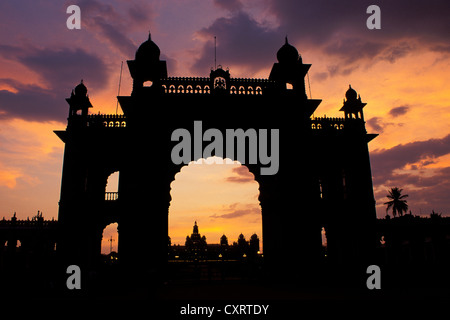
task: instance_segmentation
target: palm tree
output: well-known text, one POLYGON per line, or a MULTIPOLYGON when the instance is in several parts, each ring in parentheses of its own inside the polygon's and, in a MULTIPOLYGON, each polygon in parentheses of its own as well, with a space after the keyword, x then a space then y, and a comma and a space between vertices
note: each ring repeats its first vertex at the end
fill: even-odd
POLYGON ((403 189, 399 189, 398 187, 394 187, 388 191, 387 198, 391 200, 383 204, 387 205, 386 212, 388 212, 392 207, 392 213, 395 218, 398 212, 401 217, 405 211, 406 213, 408 209, 408 207, 407 200, 403 200, 409 196, 406 194, 402 195, 401 192, 402 194, 403 189))

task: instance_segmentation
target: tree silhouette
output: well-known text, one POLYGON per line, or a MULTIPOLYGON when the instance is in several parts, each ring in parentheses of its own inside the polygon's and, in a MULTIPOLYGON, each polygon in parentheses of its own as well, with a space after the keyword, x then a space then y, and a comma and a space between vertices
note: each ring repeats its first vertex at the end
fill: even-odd
POLYGON ((435 212, 434 210, 434 208, 430 214, 430 218, 433 219, 433 220, 442 218, 442 214, 440 213, 435 212))
POLYGON ((392 209, 393 216, 396 217, 397 213, 401 216, 408 210, 408 207, 407 200, 403 200, 409 196, 406 194, 402 195, 402 193, 403 189, 399 189, 398 187, 393 187, 388 192, 387 196, 386 197, 391 200, 383 204, 387 205, 386 212, 388 212, 390 208, 391 209, 392 209))

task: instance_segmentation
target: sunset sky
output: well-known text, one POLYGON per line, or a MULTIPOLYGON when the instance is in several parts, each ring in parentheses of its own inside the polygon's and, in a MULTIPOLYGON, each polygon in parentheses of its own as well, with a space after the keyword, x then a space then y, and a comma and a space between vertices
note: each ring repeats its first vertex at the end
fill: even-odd
MULTIPOLYGON (((121 61, 133 59, 137 47, 147 39, 149 30, 167 62, 169 76, 208 76, 214 61, 214 36, 217 36, 217 63, 229 68, 232 77, 267 78, 286 35, 301 54, 304 62, 313 64, 309 72, 312 98, 324 99, 314 116, 343 116, 339 111, 349 83, 368 105, 364 109, 368 132, 381 134, 370 143, 372 169, 378 217, 384 217, 387 188, 398 186, 409 194, 408 203, 413 214, 428 214, 432 211, 450 215, 450 3, 446 0, 412 0, 380 1, 348 0, 337 1, 275 0, 164 0, 142 1, 110 0, 54 1, 17 0, 0 2, 0 215, 9 218, 16 212, 19 219, 34 216, 39 209, 46 219, 57 218, 64 145, 52 131, 65 129, 68 107, 65 99, 83 78, 93 105, 92 113, 115 113, 121 61), (81 7, 81 30, 68 30, 66 9, 71 3, 81 7), (368 30, 366 9, 371 3, 381 7, 381 30, 368 30)), ((248 239, 252 233, 261 233, 258 186, 244 166, 236 165, 196 165, 183 168, 172 184, 172 202, 170 210, 170 233, 174 243, 183 243, 197 218, 200 229, 210 243, 217 243, 221 234, 226 233, 232 243, 241 231, 248 239)), ((120 95, 128 95, 131 91, 131 80, 125 62, 120 95)))

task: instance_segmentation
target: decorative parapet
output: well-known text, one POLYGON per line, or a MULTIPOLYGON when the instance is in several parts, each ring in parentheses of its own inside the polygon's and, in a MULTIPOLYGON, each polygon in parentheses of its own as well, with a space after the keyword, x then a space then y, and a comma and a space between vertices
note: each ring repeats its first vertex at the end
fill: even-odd
POLYGON ((88 115, 87 118, 87 126, 92 127, 96 127, 117 128, 122 127, 122 128, 127 126, 127 119, 125 115, 102 114, 94 114, 92 115, 88 115))
POLYGON ((327 128, 329 128, 337 130, 343 130, 345 126, 345 118, 338 118, 320 117, 316 117, 311 119, 311 129, 315 130, 319 130, 327 128))
POLYGON ((315 117, 310 119, 311 123, 311 129, 317 132, 324 131, 330 132, 330 130, 336 132, 336 133, 345 131, 348 132, 361 132, 365 135, 367 143, 368 143, 378 136, 378 134, 368 134, 365 127, 365 121, 360 118, 340 118, 330 117, 332 118, 324 117, 315 117))
MULTIPOLYGON (((164 93, 171 94, 211 94, 215 89, 215 85, 212 78, 206 77, 170 77, 161 80, 161 84, 164 93)), ((231 78, 225 85, 225 90, 230 94, 257 95, 262 95, 265 89, 266 89, 270 86, 275 86, 275 82, 267 79, 234 78, 231 78)), ((219 88, 223 89, 223 84, 221 83, 219 88)))
POLYGON ((359 119, 344 118, 334 117, 315 117, 310 120, 311 122, 311 129, 316 130, 327 129, 342 130, 346 127, 351 123, 355 123, 358 122, 364 124, 364 122, 359 119))
POLYGON ((16 220, 12 219, 7 221, 4 217, 0 222, 0 230, 7 229, 15 228, 20 229, 30 229, 46 227, 48 228, 57 226, 57 220, 45 220, 41 219, 35 220, 37 219, 28 220, 30 219, 24 220, 16 220))
POLYGON ((164 90, 164 93, 175 94, 175 93, 182 94, 186 93, 190 94, 209 94, 211 90, 211 79, 207 77, 169 77, 161 81, 161 85, 164 90))

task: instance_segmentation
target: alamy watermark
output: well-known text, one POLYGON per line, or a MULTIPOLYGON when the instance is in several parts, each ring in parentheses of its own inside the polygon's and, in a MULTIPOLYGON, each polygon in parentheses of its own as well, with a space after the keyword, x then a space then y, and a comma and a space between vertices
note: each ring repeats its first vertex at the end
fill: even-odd
POLYGON ((66 279, 66 285, 69 290, 72 290, 77 289, 77 290, 81 289, 81 270, 79 266, 75 265, 71 265, 67 267, 66 272, 66 273, 71 275, 66 279))
POLYGON ((81 29, 81 10, 79 6, 77 5, 71 5, 67 7, 66 12, 66 13, 71 15, 66 19, 66 25, 69 30, 77 29, 81 29))
POLYGON ((381 270, 379 266, 375 265, 371 265, 367 267, 366 273, 370 275, 367 279, 366 284, 367 288, 370 290, 377 289, 381 289, 381 270))
POLYGON ((371 5, 367 8, 366 12, 367 14, 371 14, 368 18, 366 22, 366 25, 369 30, 380 29, 381 29, 381 10, 379 6, 375 5, 371 5))
MULTIPOLYGON (((66 19, 66 25, 69 30, 81 29, 81 8, 77 5, 71 5, 66 8, 66 13, 71 15, 66 19)), ((366 13, 370 15, 366 21, 366 25, 369 30, 381 29, 381 10, 379 6, 375 5, 371 5, 367 8, 366 13)))
POLYGON ((203 132, 202 121, 194 121, 193 138, 189 130, 182 128, 177 129, 172 132, 171 141, 179 141, 171 150, 171 159, 174 164, 189 164, 192 160, 205 159, 215 156, 239 161, 242 164, 261 164, 260 175, 274 175, 278 172, 279 166, 279 129, 261 129, 257 130, 251 128, 244 131, 243 129, 225 129, 225 137, 220 129, 211 128, 203 132), (207 145, 203 146, 203 142, 209 142, 207 145))
MULTIPOLYGON (((71 265, 67 267, 66 272, 69 275, 66 281, 66 285, 69 290, 81 290, 81 268, 77 265, 71 265)), ((366 273, 369 275, 366 281, 366 285, 367 289, 371 290, 376 289, 381 289, 381 270, 379 266, 375 265, 371 265, 367 267, 366 273)), ((190 308, 188 303, 187 308, 183 307, 181 310, 181 314, 202 314, 204 313, 212 315, 213 307, 211 311, 204 308, 198 309, 194 307, 190 308)), ((242 306, 239 313, 236 306, 229 305, 225 307, 225 314, 252 314, 252 312, 247 313, 242 311, 242 306), (233 307, 233 312, 228 312, 227 310, 228 306, 229 308, 233 307)), ((259 305, 255 305, 254 310, 258 307, 258 312, 254 311, 253 314, 261 314, 261 309, 259 305)), ((268 306, 266 307, 263 306, 264 314, 266 313, 268 306)), ((245 307, 249 307, 248 305, 245 307)))

